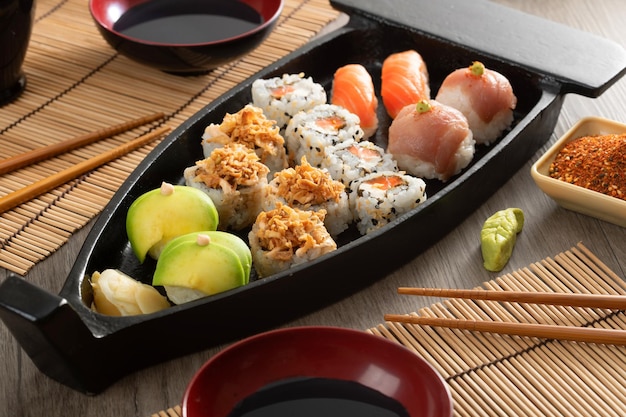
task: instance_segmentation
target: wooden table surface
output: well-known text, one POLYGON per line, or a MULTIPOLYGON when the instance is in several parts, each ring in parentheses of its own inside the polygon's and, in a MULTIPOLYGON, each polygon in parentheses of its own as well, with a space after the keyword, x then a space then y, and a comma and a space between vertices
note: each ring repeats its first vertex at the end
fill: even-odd
MULTIPOLYGON (((428 286, 469 288, 568 249, 581 241, 622 278, 626 276, 626 229, 560 208, 537 188, 529 173, 531 165, 539 157, 538 153, 459 227, 410 263, 368 288, 342 301, 285 325, 329 325, 360 329, 366 329, 382 323, 384 313, 408 313, 433 303, 428 299, 395 295, 397 286, 428 286), (509 207, 521 207, 525 212, 526 222, 509 263, 501 273, 490 273, 483 269, 478 237, 483 221, 495 211, 509 207)), ((136 416, 145 417, 179 403, 187 382, 204 361, 222 347, 204 351, 155 366, 128 376, 97 396, 88 397, 55 382, 39 372, 4 325, 0 325, 0 416, 47 416, 105 417, 136 416)), ((623 43, 626 38, 626 3, 621 0, 534 0, 530 1, 498 0, 502 4, 578 28, 623 43)), ((600 116, 626 123, 626 79, 620 81, 598 98, 594 99, 568 95, 549 144, 553 142, 579 119, 588 116, 600 116)), ((53 293, 58 293, 92 224, 75 233, 67 244, 28 273, 28 280, 53 293)), ((9 273, 0 268, 0 281, 9 273)))

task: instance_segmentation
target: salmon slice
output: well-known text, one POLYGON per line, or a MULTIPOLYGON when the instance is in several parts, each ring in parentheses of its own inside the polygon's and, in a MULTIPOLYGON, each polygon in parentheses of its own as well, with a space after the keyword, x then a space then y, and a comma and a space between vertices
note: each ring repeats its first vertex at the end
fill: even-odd
POLYGON ((415 104, 422 100, 426 100, 430 99, 430 95, 429 78, 426 65, 420 54, 414 50, 406 50, 406 51, 395 53, 390 55, 383 61, 381 81, 381 94, 383 103, 390 117, 395 118, 402 108, 410 104, 415 104))
POLYGON ((386 176, 381 176, 373 178, 369 180, 365 181, 365 183, 373 186, 385 191, 399 186, 405 184, 405 181, 398 175, 388 176, 384 175, 386 176))
POLYGON ((370 137, 376 130, 378 126, 377 110, 378 102, 371 76, 365 67, 359 64, 349 64, 337 69, 334 75, 331 99, 331 103, 342 107, 359 117, 361 127, 365 133, 364 137, 370 137))

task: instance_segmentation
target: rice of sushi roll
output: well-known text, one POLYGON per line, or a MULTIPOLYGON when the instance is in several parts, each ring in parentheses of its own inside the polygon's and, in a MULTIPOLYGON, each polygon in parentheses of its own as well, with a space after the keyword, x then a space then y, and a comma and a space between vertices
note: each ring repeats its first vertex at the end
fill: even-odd
POLYGON ((512 125, 514 118, 513 111, 518 103, 509 80, 503 75, 493 70, 486 68, 481 62, 474 62, 471 66, 453 71, 444 80, 436 96, 437 101, 455 108, 462 112, 468 120, 469 126, 472 131, 476 143, 488 145, 498 139, 504 131, 512 125))
POLYGON ((391 154, 385 152, 383 148, 370 141, 365 140, 360 142, 351 139, 337 145, 325 148, 325 158, 322 163, 321 167, 329 172, 332 178, 342 182, 347 188, 352 181, 359 179, 372 172, 385 171, 398 171, 397 163, 393 158, 391 154))
POLYGON ((369 174, 360 180, 353 182, 351 186, 352 190, 351 196, 357 229, 363 235, 370 233, 384 226, 398 217, 416 207, 427 199, 425 182, 421 179, 407 174, 401 171, 384 171, 369 174))
POLYGON ((340 182, 333 179, 327 171, 314 167, 308 163, 304 156, 300 164, 292 168, 287 168, 276 174, 265 189, 262 206, 263 211, 268 211, 276 207, 279 203, 303 210, 317 211, 324 209, 327 214, 324 221, 327 229, 331 236, 335 237, 348 228, 353 219, 348 196, 345 186, 340 182))
POLYGON ((286 270, 292 267, 315 259, 325 254, 336 250, 337 245, 324 226, 325 210, 315 211, 293 208, 279 203, 273 210, 261 212, 258 216, 248 236, 254 266, 257 273, 261 278, 286 270))
POLYGON ((271 174, 288 166, 286 150, 284 145, 285 141, 274 121, 266 117, 260 108, 251 105, 247 105, 234 114, 226 114, 221 124, 211 124, 207 126, 202 137, 202 144, 204 156, 208 158, 214 149, 232 142, 241 143, 254 150, 259 157, 261 162, 269 168, 271 174))
POLYGON ((305 112, 300 112, 293 117, 288 124, 284 134, 289 162, 296 163, 305 155, 308 162, 319 168, 325 156, 324 148, 334 146, 347 140, 362 141, 364 134, 358 117, 341 106, 329 104, 323 104, 315 107, 305 112))
POLYGON ((259 157, 250 149, 243 144, 231 143, 223 147, 214 149, 208 158, 197 162, 194 166, 186 168, 183 175, 187 186, 194 187, 206 192, 214 203, 219 215, 219 222, 218 229, 223 230, 240 230, 251 225, 260 211, 264 189, 268 183, 267 175, 270 170, 259 161, 259 157))
POLYGON ((407 105, 398 114, 389 127, 387 152, 391 153, 398 164, 398 168, 420 178, 431 179, 438 179, 445 182, 468 166, 472 160, 475 152, 475 142, 466 118, 460 111, 449 106, 439 103, 435 100, 424 100, 414 105, 407 105))
POLYGON ((302 73, 297 74, 285 74, 281 77, 277 77, 266 79, 258 79, 254 81, 251 88, 252 104, 262 109, 268 119, 275 120, 280 130, 283 131, 292 117, 300 111, 305 111, 312 108, 317 105, 327 103, 327 97, 326 92, 323 86, 313 81, 311 77, 307 77, 302 73))

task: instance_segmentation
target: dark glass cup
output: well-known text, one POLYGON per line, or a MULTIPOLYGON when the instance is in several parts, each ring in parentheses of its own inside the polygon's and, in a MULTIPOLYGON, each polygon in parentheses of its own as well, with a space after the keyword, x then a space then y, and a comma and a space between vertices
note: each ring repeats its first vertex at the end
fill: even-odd
POLYGON ((0 0, 0 106, 12 101, 20 95, 26 86, 26 77, 23 71, 23 65, 31 35, 34 20, 35 0, 0 0))

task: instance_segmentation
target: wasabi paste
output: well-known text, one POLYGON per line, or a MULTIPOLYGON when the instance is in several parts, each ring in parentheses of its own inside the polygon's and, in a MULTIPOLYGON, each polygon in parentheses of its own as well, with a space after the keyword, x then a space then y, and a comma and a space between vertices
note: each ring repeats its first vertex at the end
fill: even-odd
POLYGON ((483 264, 486 269, 493 272, 501 271, 507 263, 512 253, 516 240, 517 234, 522 230, 524 222, 524 215, 522 210, 518 208, 510 208, 496 212, 486 220, 481 231, 481 248, 483 260, 483 264))

